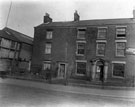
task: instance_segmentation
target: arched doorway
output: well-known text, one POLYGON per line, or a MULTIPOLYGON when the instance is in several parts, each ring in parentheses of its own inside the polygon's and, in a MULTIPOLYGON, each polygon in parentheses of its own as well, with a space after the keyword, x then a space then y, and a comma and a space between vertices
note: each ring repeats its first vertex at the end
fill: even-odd
POLYGON ((91 68, 91 80, 94 81, 104 81, 102 80, 106 81, 107 77, 108 67, 108 61, 103 60, 103 59, 96 58, 92 60, 91 61, 91 65, 92 63, 91 68))
POLYGON ((104 62, 99 60, 99 61, 96 62, 96 67, 95 76, 95 80, 99 81, 103 81, 104 75, 104 62))

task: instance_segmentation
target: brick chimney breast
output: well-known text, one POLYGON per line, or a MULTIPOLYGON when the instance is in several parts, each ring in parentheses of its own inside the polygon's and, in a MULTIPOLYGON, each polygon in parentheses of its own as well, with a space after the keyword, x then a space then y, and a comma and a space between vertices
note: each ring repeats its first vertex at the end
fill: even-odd
POLYGON ((77 9, 74 14, 74 21, 79 21, 80 19, 80 17, 77 11, 77 9))
POLYGON ((52 18, 50 18, 50 16, 47 12, 44 17, 44 23, 52 22, 52 18))

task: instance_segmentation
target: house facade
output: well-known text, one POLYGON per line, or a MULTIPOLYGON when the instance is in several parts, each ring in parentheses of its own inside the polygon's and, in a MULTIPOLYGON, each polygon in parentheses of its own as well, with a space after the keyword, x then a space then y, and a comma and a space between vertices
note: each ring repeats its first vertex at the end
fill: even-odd
POLYGON ((5 71, 9 71, 13 70, 13 68, 17 69, 18 71, 18 69, 29 70, 30 72, 31 56, 32 54, 33 40, 32 38, 28 36, 18 32, 12 29, 5 27, 7 28, 2 29, 0 32, 0 70, 1 72, 5 71))
POLYGON ((133 18, 114 19, 92 20, 80 20, 77 12, 74 13, 74 21, 66 22, 52 22, 52 20, 48 14, 44 17, 44 23, 34 28, 34 36, 32 62, 31 69, 40 71, 48 69, 51 69, 51 73, 53 74, 53 78, 71 78, 78 79, 87 80, 95 82, 102 81, 106 82, 110 81, 115 84, 119 83, 117 82, 125 83, 125 85, 131 85, 131 81, 133 81, 135 74, 135 35, 135 19, 133 18))

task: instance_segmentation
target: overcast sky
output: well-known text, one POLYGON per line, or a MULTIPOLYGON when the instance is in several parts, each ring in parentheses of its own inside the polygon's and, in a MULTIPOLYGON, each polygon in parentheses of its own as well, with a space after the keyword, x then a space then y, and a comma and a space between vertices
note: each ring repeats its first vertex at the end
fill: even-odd
MULTIPOLYGON (((53 20, 54 21, 72 21, 73 19, 73 15, 75 10, 77 10, 80 16, 80 19, 83 20, 102 19, 122 18, 132 18, 133 16, 132 12, 135 7, 135 0, 17 0, 12 0, 12 6, 10 13, 8 22, 7 27, 8 27, 15 30, 30 36, 33 37, 34 35, 34 27, 42 23, 43 23, 43 16, 44 16, 46 12, 50 14, 50 16, 53 20)), ((0 29, 3 29, 5 26, 8 14, 11 1, 11 0, 0 0, 0 29)))

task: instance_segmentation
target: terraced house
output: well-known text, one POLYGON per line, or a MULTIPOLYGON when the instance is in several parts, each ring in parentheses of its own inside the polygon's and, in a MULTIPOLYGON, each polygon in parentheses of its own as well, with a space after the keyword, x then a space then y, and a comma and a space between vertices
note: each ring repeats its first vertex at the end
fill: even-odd
POLYGON ((15 68, 19 73, 19 70, 26 70, 30 71, 31 58, 32 52, 33 42, 33 38, 30 37, 14 30, 6 27, 4 29, 0 30, 0 72, 4 72, 8 71, 10 72, 11 70, 15 71, 15 68))
POLYGON ((48 13, 44 17, 44 22, 38 26, 34 27, 35 32, 34 33, 34 46, 32 60, 32 70, 38 69, 38 70, 46 72, 46 69, 51 69, 52 75, 53 73, 53 78, 66 78, 70 79, 73 78, 77 80, 81 80, 90 81, 93 83, 97 83, 100 81, 109 82, 111 86, 111 84, 123 84, 126 86, 133 85, 135 73, 135 19, 135 9, 133 12, 133 18, 110 19, 88 20, 80 20, 80 16, 78 15, 77 10, 74 14, 74 21, 62 22, 53 22, 48 13))

